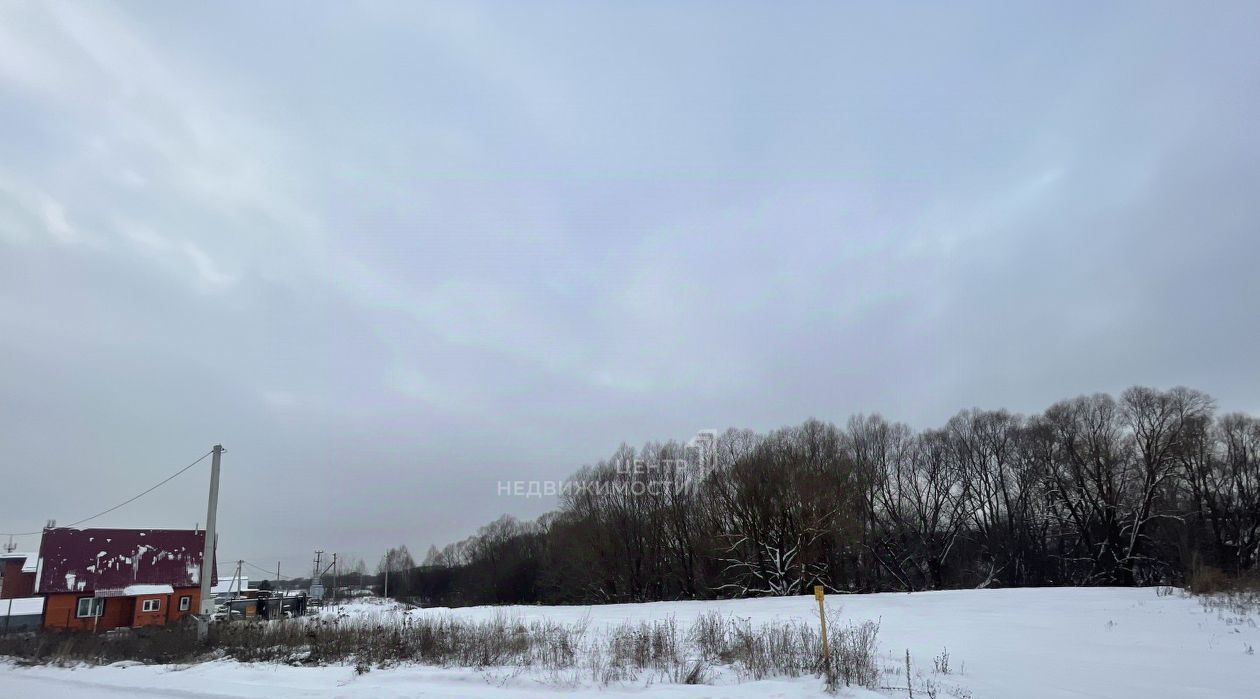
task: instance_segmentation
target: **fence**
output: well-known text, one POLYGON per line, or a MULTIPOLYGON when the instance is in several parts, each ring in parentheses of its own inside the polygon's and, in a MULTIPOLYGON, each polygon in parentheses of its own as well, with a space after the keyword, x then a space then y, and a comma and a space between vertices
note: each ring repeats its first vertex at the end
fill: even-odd
POLYGON ((263 619, 268 620, 301 616, 306 614, 309 607, 308 598, 305 594, 281 596, 265 596, 260 594, 259 598, 241 598, 229 600, 219 605, 220 620, 233 621, 252 619, 263 619))
POLYGON ((40 597, 0 599, 0 634, 38 630, 42 625, 44 599, 40 597))

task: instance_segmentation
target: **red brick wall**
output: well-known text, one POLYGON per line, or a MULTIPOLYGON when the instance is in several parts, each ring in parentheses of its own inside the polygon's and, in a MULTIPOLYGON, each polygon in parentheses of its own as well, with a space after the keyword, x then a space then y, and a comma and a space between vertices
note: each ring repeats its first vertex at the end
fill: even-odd
POLYGON ((104 601, 103 615, 94 621, 92 617, 80 618, 75 617, 79 597, 93 596, 89 593, 65 593, 51 594, 46 596, 44 623, 45 628, 104 631, 114 628, 130 626, 133 616, 133 599, 124 597, 110 598, 104 601))
POLYGON ((167 623, 166 615, 169 609, 172 595, 147 595, 134 598, 134 614, 131 626, 160 625, 167 623), (145 600, 157 600, 159 605, 157 610, 150 612, 143 611, 145 600))
POLYGON ((163 611, 168 622, 173 622, 187 616, 194 615, 198 612, 200 596, 200 588, 196 587, 192 588, 176 588, 174 594, 169 596, 169 604, 165 605, 163 611), (181 612, 179 609, 179 601, 182 596, 188 596, 191 598, 188 610, 181 612))
POLYGON ((173 622, 198 611, 199 588, 177 588, 172 595, 148 595, 134 598, 124 597, 106 598, 103 613, 94 626, 92 617, 78 619, 75 615, 79 598, 86 596, 90 597, 92 593, 61 593, 47 595, 44 622, 45 628, 103 631, 120 627, 158 625, 173 622), (160 599, 159 609, 154 612, 143 612, 144 599, 160 599), (191 597, 189 610, 181 612, 178 607, 182 596, 191 597))

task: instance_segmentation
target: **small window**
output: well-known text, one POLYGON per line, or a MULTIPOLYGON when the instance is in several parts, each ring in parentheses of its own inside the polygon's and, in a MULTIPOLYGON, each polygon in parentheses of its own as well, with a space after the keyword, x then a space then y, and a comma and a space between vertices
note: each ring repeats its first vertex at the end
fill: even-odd
POLYGON ((181 596, 179 603, 179 611, 189 611, 191 607, 191 596, 181 596))
POLYGON ((157 612, 160 608, 160 599, 147 599, 142 601, 142 612, 157 612))
POLYGON ((80 618, 102 617, 105 599, 85 597, 78 599, 77 603, 76 616, 80 618))

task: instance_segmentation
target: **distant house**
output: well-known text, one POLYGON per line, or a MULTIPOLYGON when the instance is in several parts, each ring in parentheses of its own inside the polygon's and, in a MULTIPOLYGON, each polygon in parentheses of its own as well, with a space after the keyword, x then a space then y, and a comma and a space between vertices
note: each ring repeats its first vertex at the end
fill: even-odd
POLYGON ((37 555, 32 553, 20 553, 6 552, 0 554, 0 600, 5 599, 26 598, 33 595, 37 566, 37 555))
POLYGON ((251 589, 249 586, 249 578, 246 576, 230 576, 218 580, 217 584, 212 587, 212 593, 216 598, 221 597, 238 597, 245 596, 243 592, 251 589))
POLYGON ((45 598, 43 627, 51 629, 106 630, 116 628, 170 623, 197 612, 200 598, 200 580, 205 531, 178 530, 86 529, 55 528, 44 530, 38 560, 34 593, 45 598))
POLYGON ((30 553, 0 552, 0 633, 38 629, 42 622, 43 598, 33 597, 34 592, 38 554, 30 553))

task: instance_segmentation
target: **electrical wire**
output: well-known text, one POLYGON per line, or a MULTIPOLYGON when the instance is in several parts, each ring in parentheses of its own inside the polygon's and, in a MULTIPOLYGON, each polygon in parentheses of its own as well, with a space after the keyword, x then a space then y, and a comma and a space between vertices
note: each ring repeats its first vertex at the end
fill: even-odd
MULTIPOLYGON (((242 562, 249 566, 269 575, 274 577, 275 572, 264 568, 251 562, 242 560, 242 562)), ((282 575, 278 576, 282 579, 297 579, 293 576, 282 575)))
MULTIPOLYGON (((213 453, 212 449, 194 461, 160 482, 135 496, 117 505, 98 513, 63 526, 68 527, 74 527, 110 513, 127 505, 152 492, 195 466, 213 453)), ((43 529, 31 532, 19 533, 0 533, 0 536, 28 536, 41 534, 43 529)))

